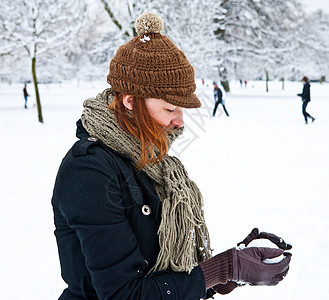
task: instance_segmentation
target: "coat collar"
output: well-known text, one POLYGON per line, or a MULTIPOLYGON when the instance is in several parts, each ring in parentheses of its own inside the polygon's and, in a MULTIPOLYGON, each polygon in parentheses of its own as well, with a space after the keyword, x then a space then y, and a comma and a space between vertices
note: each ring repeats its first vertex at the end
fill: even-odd
MULTIPOLYGON (((90 137, 90 135, 84 127, 80 118, 76 123, 77 128, 76 131, 76 137, 80 139, 80 140, 85 139, 89 137, 90 137)), ((127 160, 131 163, 132 163, 132 159, 125 155, 119 152, 118 152, 111 148, 107 146, 103 143, 101 143, 103 147, 103 148, 107 148, 110 149, 111 152, 113 152, 119 156, 127 160)))

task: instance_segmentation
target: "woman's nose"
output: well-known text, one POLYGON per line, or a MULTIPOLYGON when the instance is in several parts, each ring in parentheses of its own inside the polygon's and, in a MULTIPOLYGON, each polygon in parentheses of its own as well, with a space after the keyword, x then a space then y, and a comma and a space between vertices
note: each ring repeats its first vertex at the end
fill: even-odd
POLYGON ((171 124, 172 124, 174 128, 179 128, 183 126, 184 124, 183 116, 183 112, 181 108, 180 107, 178 111, 177 112, 177 113, 173 119, 172 118, 171 124))

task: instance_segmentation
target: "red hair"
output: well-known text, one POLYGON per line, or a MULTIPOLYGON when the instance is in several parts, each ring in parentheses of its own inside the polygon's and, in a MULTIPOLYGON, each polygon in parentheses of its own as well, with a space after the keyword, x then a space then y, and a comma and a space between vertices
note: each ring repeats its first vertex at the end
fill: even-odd
POLYGON ((117 121, 122 128, 127 132, 131 134, 140 140, 142 153, 141 154, 141 159, 138 165, 138 169, 142 169, 145 165, 149 163, 153 164, 161 161, 166 153, 168 152, 167 133, 164 127, 154 120, 149 113, 145 103, 145 98, 140 96, 133 96, 133 104, 132 115, 128 114, 126 108, 123 103, 123 95, 120 93, 115 93, 115 97, 112 103, 109 105, 109 109, 113 110, 117 121))

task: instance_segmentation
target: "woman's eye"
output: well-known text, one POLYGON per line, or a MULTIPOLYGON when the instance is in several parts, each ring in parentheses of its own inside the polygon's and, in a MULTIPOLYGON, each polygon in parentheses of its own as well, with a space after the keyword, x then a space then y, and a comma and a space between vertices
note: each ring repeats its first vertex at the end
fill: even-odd
POLYGON ((176 110, 174 109, 167 109, 168 112, 174 112, 176 110))

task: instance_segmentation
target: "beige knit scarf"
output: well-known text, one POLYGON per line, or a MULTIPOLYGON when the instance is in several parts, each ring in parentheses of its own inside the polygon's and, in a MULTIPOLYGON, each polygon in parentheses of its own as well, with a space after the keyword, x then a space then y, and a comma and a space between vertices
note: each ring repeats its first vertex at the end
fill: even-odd
MULTIPOLYGON (((183 165, 178 158, 172 156, 166 155, 160 163, 146 165, 142 170, 152 181, 154 187, 162 203, 162 209, 161 222, 158 230, 160 247, 160 251, 155 265, 151 271, 165 270, 170 269, 177 271, 185 271, 189 272, 200 262, 211 257, 211 251, 208 232, 204 218, 202 196, 196 184, 190 180, 186 171, 183 165)), ((95 99, 87 99, 84 103, 84 109, 81 117, 83 125, 90 135, 99 139, 111 148, 129 157, 133 160, 135 167, 138 165, 141 152, 141 148, 139 140, 132 135, 123 130, 116 120, 113 112, 107 108, 113 100, 111 89, 107 89, 97 95, 95 99)), ((182 128, 167 136, 169 147, 176 138, 182 131, 182 128)))

